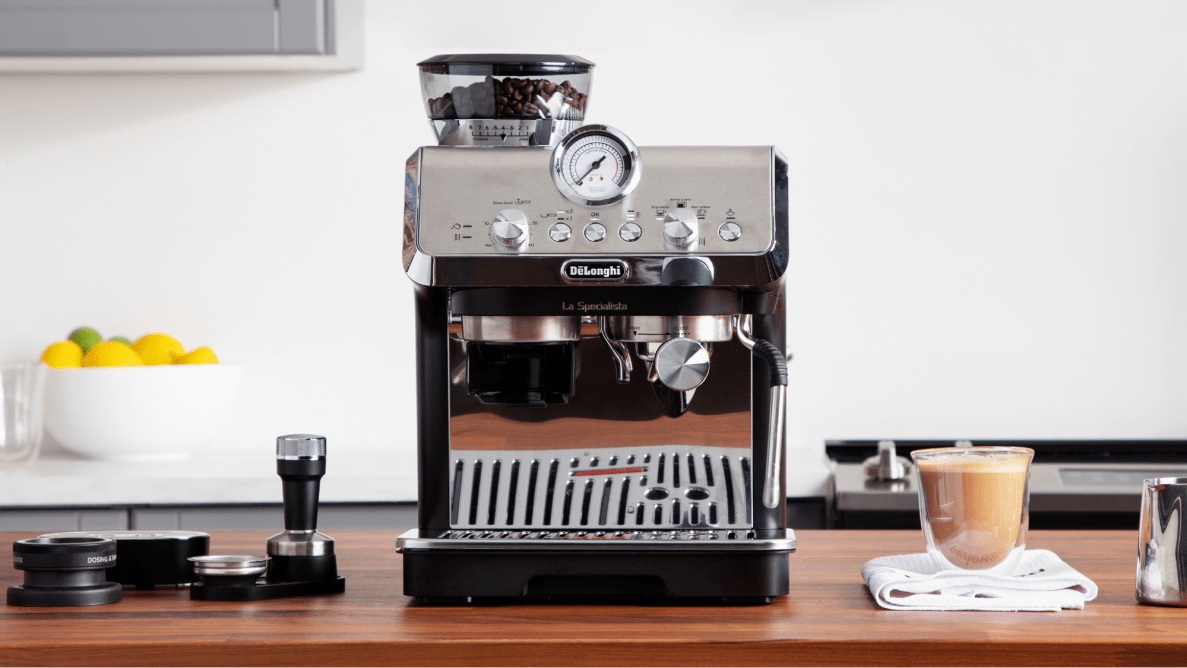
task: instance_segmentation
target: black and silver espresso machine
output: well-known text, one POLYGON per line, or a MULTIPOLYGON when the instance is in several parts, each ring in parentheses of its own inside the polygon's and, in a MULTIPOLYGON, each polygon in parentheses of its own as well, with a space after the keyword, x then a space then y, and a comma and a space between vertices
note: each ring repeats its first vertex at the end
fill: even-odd
POLYGON ((788 178, 786 160, 774 147, 636 146, 621 130, 584 123, 593 63, 577 57, 553 55, 444 55, 419 62, 422 90, 439 145, 419 148, 406 163, 403 265, 415 285, 419 512, 418 528, 400 536, 405 594, 436 604, 488 598, 649 597, 744 603, 767 602, 788 592, 788 555, 795 550, 795 535, 786 525, 784 426, 786 380, 784 275, 788 262, 788 178))

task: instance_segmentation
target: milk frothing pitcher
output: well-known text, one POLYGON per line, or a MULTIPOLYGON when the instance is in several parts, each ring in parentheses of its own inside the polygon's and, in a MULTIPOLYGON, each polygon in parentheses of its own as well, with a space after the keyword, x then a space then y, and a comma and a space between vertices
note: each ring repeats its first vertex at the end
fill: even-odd
POLYGON ((1187 548, 1182 538, 1185 527, 1184 508, 1187 504, 1187 478, 1159 478, 1144 480, 1140 523, 1136 581, 1136 596, 1140 603, 1169 606, 1187 606, 1187 548))

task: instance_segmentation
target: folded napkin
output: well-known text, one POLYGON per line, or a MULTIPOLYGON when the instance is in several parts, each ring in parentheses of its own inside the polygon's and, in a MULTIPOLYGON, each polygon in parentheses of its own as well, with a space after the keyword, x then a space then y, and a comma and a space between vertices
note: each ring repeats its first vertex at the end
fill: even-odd
POLYGON ((881 607, 898 610, 986 610, 1009 611, 1057 611, 1061 609, 1082 609, 1085 602, 1095 599, 1098 591, 1096 584, 1048 550, 1025 550, 1013 576, 938 569, 927 554, 900 555, 874 558, 862 566, 862 575, 875 599, 881 607))

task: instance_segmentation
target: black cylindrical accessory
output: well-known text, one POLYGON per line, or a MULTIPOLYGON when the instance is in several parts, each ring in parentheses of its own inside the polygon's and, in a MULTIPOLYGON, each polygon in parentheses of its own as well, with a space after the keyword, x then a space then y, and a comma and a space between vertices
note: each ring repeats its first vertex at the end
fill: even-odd
POLYGON ((282 480, 285 531, 316 531, 320 479, 326 472, 326 439, 321 436, 306 434, 294 434, 278 437, 276 453, 278 473, 282 480))
POLYGON ((121 584, 106 581, 106 570, 116 563, 116 543, 112 539, 80 537, 42 537, 15 541, 13 545, 14 568, 24 571, 25 584, 8 587, 7 600, 9 605, 37 607, 82 606, 107 604, 122 600, 121 584))
POLYGON ((140 589, 151 589, 161 585, 179 586, 198 581, 188 558, 208 554, 210 537, 207 533, 188 531, 80 531, 45 534, 41 538, 73 537, 106 538, 116 541, 117 559, 107 570, 107 580, 126 585, 133 585, 140 589))
POLYGON ((291 556, 279 555, 271 556, 268 566, 268 581, 289 582, 328 580, 337 577, 336 557, 333 553, 316 556, 291 556))

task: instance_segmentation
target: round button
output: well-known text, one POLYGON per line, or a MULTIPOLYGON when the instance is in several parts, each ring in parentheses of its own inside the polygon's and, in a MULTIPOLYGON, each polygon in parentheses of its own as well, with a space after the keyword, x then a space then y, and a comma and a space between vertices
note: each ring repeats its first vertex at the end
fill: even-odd
POLYGON ((663 232, 665 240, 674 245, 682 247, 690 245, 696 240, 699 233, 699 225, 695 214, 687 208, 678 208, 669 210, 665 217, 663 232))
POLYGON ((569 225, 562 223, 556 223, 549 228, 549 237, 556 242, 565 242, 571 237, 572 231, 569 225))
POLYGON ((624 241, 631 242, 635 241, 641 238, 643 232, 641 227, 637 223, 629 222, 621 226, 619 230, 619 235, 624 241))
POLYGON ((719 235, 723 240, 731 242, 739 239, 742 234, 742 229, 736 222, 726 222, 719 227, 719 235))
POLYGON ((589 223, 584 230, 584 235, 586 239, 592 242, 599 242, 605 239, 607 232, 605 226, 599 223, 589 223))
POLYGON ((498 212, 491 227, 491 234, 494 241, 504 246, 513 248, 524 244, 528 238, 528 226, 526 216, 521 212, 512 208, 498 212))

